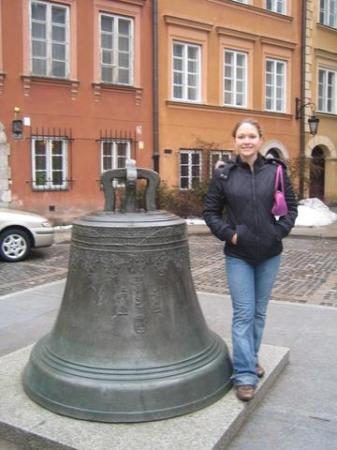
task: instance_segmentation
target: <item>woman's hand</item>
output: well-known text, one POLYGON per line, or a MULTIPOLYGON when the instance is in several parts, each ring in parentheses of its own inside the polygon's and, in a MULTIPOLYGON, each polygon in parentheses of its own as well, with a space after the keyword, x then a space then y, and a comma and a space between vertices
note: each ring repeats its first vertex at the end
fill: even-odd
POLYGON ((235 233, 232 237, 231 242, 233 245, 237 245, 237 233, 235 233))

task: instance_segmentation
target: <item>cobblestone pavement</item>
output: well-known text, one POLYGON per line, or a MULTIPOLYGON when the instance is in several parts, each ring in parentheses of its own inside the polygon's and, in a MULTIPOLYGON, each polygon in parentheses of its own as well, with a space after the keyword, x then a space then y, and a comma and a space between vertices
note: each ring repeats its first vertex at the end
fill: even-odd
MULTIPOLYGON (((306 303, 337 307, 337 241, 318 239, 299 239, 289 238, 284 240, 284 249, 280 271, 273 290, 272 299, 277 300, 301 303, 306 303)), ((214 237, 206 235, 204 236, 190 236, 191 260, 195 285, 197 290, 221 294, 228 294, 228 290, 223 265, 223 244, 214 237)))
POLYGON ((8 263, 0 261, 0 295, 3 295, 61 279, 66 277, 67 273, 69 250, 69 244, 57 244, 51 247, 43 249, 37 249, 33 251, 31 257, 24 261, 16 263, 8 263))
MULTIPOLYGON (((284 240, 284 251, 280 273, 274 288, 272 298, 276 300, 332 306, 337 307, 337 240, 309 239, 299 239, 289 238, 284 240)), ((0 262, 0 295, 3 295, 66 277, 69 251, 69 243, 59 243, 50 248, 35 250, 32 257, 23 262, 13 264, 0 262)), ((200 291, 222 294, 228 294, 225 275, 223 267, 223 244, 212 236, 207 234, 197 236, 193 235, 189 236, 192 271, 196 289, 200 291)))

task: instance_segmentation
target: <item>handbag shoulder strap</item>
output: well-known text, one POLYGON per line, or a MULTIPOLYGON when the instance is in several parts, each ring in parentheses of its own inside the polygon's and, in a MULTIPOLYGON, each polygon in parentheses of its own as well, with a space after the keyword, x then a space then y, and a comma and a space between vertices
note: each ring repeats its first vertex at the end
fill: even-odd
POLYGON ((279 184, 281 184, 281 190, 284 194, 284 184, 283 171, 281 166, 280 163, 277 167, 275 179, 275 190, 278 190, 279 184))

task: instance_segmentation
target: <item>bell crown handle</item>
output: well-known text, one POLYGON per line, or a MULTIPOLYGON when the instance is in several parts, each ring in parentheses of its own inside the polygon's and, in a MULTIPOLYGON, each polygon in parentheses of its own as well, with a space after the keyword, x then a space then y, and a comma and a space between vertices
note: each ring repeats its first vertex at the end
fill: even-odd
POLYGON ((156 191, 160 181, 159 174, 153 170, 141 168, 136 168, 132 162, 128 162, 126 168, 108 170, 101 175, 101 182, 103 186, 105 201, 104 211, 114 211, 116 203, 115 199, 116 193, 115 187, 113 185, 113 180, 117 179, 125 182, 125 195, 122 204, 122 212, 136 212, 136 183, 137 179, 145 179, 147 182, 145 190, 145 205, 146 211, 152 211, 156 210, 156 191))

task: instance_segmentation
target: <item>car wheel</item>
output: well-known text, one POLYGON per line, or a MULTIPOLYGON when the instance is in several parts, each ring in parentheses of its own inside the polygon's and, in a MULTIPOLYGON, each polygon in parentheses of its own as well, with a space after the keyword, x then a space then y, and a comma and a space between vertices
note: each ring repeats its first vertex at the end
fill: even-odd
POLYGON ((0 257, 6 261, 11 262, 15 262, 23 260, 28 254, 30 250, 31 244, 30 238, 28 234, 24 230, 12 228, 7 230, 0 234, 0 257))

